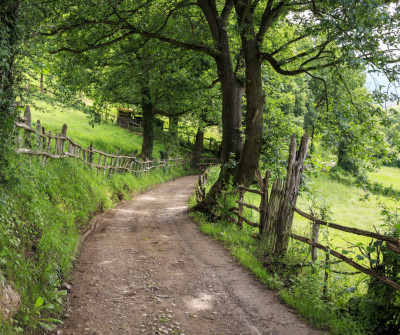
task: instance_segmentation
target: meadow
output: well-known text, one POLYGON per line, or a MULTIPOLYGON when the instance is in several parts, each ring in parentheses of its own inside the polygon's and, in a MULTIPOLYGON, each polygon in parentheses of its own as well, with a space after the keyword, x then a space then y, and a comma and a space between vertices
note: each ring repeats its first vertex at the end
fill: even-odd
POLYGON ((382 183, 384 185, 382 186, 391 187, 399 192, 400 190, 400 169, 396 167, 391 167, 383 166, 378 170, 371 172, 370 171, 367 175, 369 180, 372 182, 382 183))

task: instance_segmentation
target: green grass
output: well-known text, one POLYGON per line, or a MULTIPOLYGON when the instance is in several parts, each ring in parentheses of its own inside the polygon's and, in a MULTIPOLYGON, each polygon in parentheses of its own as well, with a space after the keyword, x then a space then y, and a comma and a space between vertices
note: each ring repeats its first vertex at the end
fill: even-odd
MULTIPOLYGON (((313 180, 313 189, 318 192, 324 200, 325 203, 329 204, 332 212, 330 221, 343 225, 371 231, 376 229, 380 229, 383 222, 381 214, 380 203, 385 203, 392 207, 394 204, 391 198, 382 196, 378 197, 373 195, 369 195, 359 188, 339 183, 324 176, 321 176, 313 180)), ((297 207, 307 213, 311 203, 303 192, 298 199, 297 203, 297 207)), ((297 215, 295 215, 294 225, 296 232, 301 232, 304 228, 304 220, 297 215)), ((343 233, 338 233, 340 237, 343 233)))
POLYGON ((373 182, 377 182, 382 184, 387 187, 391 187, 396 190, 400 191, 400 169, 395 167, 391 167, 383 166, 378 170, 373 172, 369 172, 368 174, 368 178, 373 182))
MULTIPOLYGON (((92 127, 89 123, 88 116, 81 111, 55 104, 50 104, 49 102, 36 100, 31 108, 32 118, 32 122, 35 123, 40 120, 42 126, 46 128, 46 132, 51 131, 53 135, 56 132, 60 133, 64 123, 68 125, 67 135, 80 144, 87 148, 92 142, 95 149, 106 151, 110 153, 115 153, 120 148, 123 153, 129 154, 137 150, 140 154, 142 141, 142 136, 133 133, 111 124, 97 124, 92 127)), ((154 146, 154 156, 159 159, 159 152, 166 150, 166 143, 162 142, 156 140, 154 146)))

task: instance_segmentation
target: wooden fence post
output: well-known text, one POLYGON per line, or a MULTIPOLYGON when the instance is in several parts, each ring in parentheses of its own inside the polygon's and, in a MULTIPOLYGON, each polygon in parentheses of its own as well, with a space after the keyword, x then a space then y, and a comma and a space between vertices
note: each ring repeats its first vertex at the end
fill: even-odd
POLYGON ((296 151, 296 139, 295 135, 292 135, 290 144, 288 168, 284 195, 277 223, 276 236, 276 241, 274 247, 275 254, 284 255, 287 250, 293 220, 294 208, 296 204, 299 189, 304 165, 304 163, 307 152, 310 139, 309 135, 304 135, 301 142, 299 151, 296 151))
POLYGON ((41 124, 40 120, 37 120, 36 124, 36 128, 37 150, 40 151, 41 151, 42 146, 41 141, 42 143, 41 138, 41 124))
POLYGON ((107 156, 108 152, 106 150, 106 155, 104 157, 104 166, 103 175, 107 174, 106 173, 107 159, 108 157, 107 156))
MULTIPOLYGON (((31 113, 29 105, 27 105, 24 112, 25 124, 30 127, 31 127, 32 122, 31 117, 31 113)), ((31 134, 29 131, 25 130, 24 133, 24 145, 29 148, 31 148, 32 147, 31 142, 31 134)))
POLYGON ((324 298, 327 298, 328 281, 329 275, 329 252, 326 253, 325 268, 324 280, 323 289, 323 294, 324 298))
POLYGON ((260 191, 262 192, 260 204, 260 227, 259 231, 260 235, 262 234, 266 226, 268 217, 268 203, 269 201, 268 196, 268 192, 270 175, 270 171, 266 171, 265 176, 261 181, 260 186, 261 184, 260 191))
POLYGON ((238 212, 238 214, 239 214, 237 223, 238 227, 242 228, 243 226, 243 218, 242 220, 243 212, 243 207, 242 203, 244 202, 244 190, 240 189, 239 194, 238 212))
MULTIPOLYGON (((57 154, 59 151, 59 139, 57 138, 55 138, 55 152, 53 153, 57 154)), ((58 133, 56 132, 55 131, 55 136, 58 137, 58 133)))
POLYGON ((89 148, 88 157, 88 162, 90 165, 91 166, 92 166, 93 160, 93 143, 91 142, 89 147, 88 150, 89 148))
MULTIPOLYGON (((312 239, 314 242, 318 242, 320 226, 320 224, 313 222, 312 231, 312 239)), ((318 247, 317 249, 314 245, 313 247, 312 245, 311 256, 313 262, 317 261, 318 255, 318 247)))
MULTIPOLYGON (((65 150, 65 139, 60 139, 60 155, 63 155, 65 150)), ((60 136, 64 138, 66 138, 67 134, 67 125, 65 124, 63 124, 60 136)))
MULTIPOLYGON (((45 150, 46 148, 46 138, 44 137, 42 141, 42 149, 45 150)), ((42 126, 41 132, 43 133, 41 134, 45 136, 46 134, 45 127, 42 126)))

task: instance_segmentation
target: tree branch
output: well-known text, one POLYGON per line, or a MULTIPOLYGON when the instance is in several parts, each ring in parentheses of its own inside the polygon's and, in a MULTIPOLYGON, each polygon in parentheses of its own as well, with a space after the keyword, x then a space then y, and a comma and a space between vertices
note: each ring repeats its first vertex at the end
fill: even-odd
POLYGON ((276 7, 272 9, 272 5, 274 1, 275 0, 268 0, 268 2, 264 11, 262 17, 259 30, 256 36, 256 38, 259 44, 262 44, 262 42, 266 32, 277 19, 279 16, 280 11, 284 8, 285 4, 285 1, 281 1, 276 7))
POLYGON ((225 6, 224 7, 221 13, 221 20, 223 24, 225 24, 232 10, 234 5, 233 0, 226 0, 225 6))
POLYGON ((277 73, 284 75, 296 75, 300 74, 319 69, 330 67, 338 64, 342 62, 342 60, 341 59, 337 59, 327 63, 320 65, 312 66, 304 68, 298 68, 294 70, 286 70, 281 68, 281 64, 279 64, 277 60, 269 53, 262 53, 262 59, 263 61, 267 61, 273 68, 277 73))
POLYGON ((76 49, 65 47, 63 47, 57 50, 49 52, 51 53, 49 54, 55 54, 60 52, 65 51, 77 54, 83 53, 87 51, 98 49, 118 42, 135 33, 130 31, 130 32, 124 34, 118 38, 112 40, 104 43, 96 44, 92 45, 92 44, 85 48, 81 49, 76 49))

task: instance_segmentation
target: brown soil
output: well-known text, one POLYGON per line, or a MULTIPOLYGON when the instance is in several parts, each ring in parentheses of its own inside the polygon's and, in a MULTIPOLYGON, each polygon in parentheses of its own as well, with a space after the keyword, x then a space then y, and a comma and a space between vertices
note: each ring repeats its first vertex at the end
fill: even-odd
POLYGON ((291 335, 322 334, 310 327, 291 310, 279 301, 274 292, 268 290, 237 262, 218 243, 203 235, 187 214, 187 202, 197 180, 197 176, 189 176, 163 184, 126 202, 98 217, 99 224, 83 245, 68 297, 68 304, 63 326, 55 333, 64 335, 101 334, 107 335, 140 334, 184 334, 189 335, 214 334, 219 335, 224 334, 286 334, 291 335))

